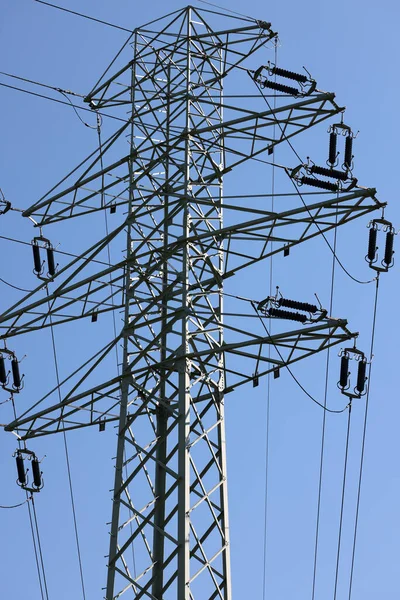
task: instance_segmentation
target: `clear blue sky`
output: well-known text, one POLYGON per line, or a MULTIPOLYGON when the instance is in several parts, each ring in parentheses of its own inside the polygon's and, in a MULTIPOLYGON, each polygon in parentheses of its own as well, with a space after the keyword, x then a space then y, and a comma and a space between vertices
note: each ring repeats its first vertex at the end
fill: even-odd
MULTIPOLYGON (((279 62, 285 68, 298 71, 304 64, 318 82, 318 88, 335 92, 338 103, 347 106, 346 119, 360 133, 354 145, 355 173, 361 185, 378 188, 378 198, 389 203, 386 215, 399 228, 400 220, 397 189, 399 128, 396 102, 398 95, 398 3, 387 1, 338 0, 335 4, 313 0, 268 3, 231 1, 229 8, 270 22, 280 35, 279 62)), ((381 280, 366 451, 352 600, 399 599, 398 575, 400 544, 399 404, 397 379, 399 326, 398 311, 399 275, 396 267, 381 280)), ((286 372, 271 387, 266 598, 277 600, 311 600, 315 522, 322 413, 297 387, 286 372)), ((27 0, 1 1, 0 70, 86 94, 127 37, 124 33, 27 0)), ((84 127, 70 108, 0 87, 1 170, 0 186, 13 205, 26 209, 96 146, 96 132, 84 127)), ((262 599, 265 489, 266 381, 257 388, 231 394, 227 401, 228 465, 234 599, 262 599)), ((115 451, 115 432, 110 428, 103 434, 86 430, 69 435, 72 472, 88 600, 102 599, 108 546, 107 525, 111 515, 112 458, 115 451)), ((81 598, 62 439, 55 436, 35 442, 35 452, 44 459, 45 487, 36 499, 50 599, 81 598)), ((315 600, 333 599, 346 421, 346 416, 328 416, 321 521, 321 539, 315 600)), ((26 507, 0 511, 2 593, 13 600, 40 599, 26 507)), ((283 263, 278 261, 274 270, 274 284, 281 285, 287 296, 311 302, 316 291, 326 306, 329 301, 330 254, 321 238, 302 247, 283 263)), ((374 290, 372 285, 356 285, 341 270, 337 272, 333 316, 348 318, 351 330, 360 331, 359 348, 369 350, 374 290)), ((364 405, 362 400, 355 406, 349 458, 349 469, 337 600, 348 600, 348 580, 364 405)), ((18 401, 26 407, 55 382, 49 333, 14 342, 18 356, 27 355, 22 368, 26 375, 26 387, 18 401)), ((65 0, 66 7, 131 28, 185 5, 176 1, 143 3, 65 0)), ((353 275, 364 280, 373 276, 364 260, 367 247, 367 218, 339 231, 338 254, 353 275)), ((2 267, 0 277, 26 289, 35 286, 30 249, 1 241, 2 267)), ((22 501, 24 495, 15 483, 14 435, 0 431, 1 506, 22 501)), ((295 372, 309 391, 321 400, 324 387, 324 357, 296 365, 295 372)), ((62 375, 84 355, 78 331, 71 328, 67 335, 57 334, 62 375)), ((93 233, 72 222, 57 234, 65 251, 83 249, 93 233)), ((0 217, 0 233, 28 241, 34 236, 33 228, 15 213, 0 217)), ((294 143, 303 155, 327 151, 326 125, 322 126, 305 141, 296 139, 294 143)), ((333 351, 328 403, 337 409, 345 402, 336 387, 340 362, 333 351)), ((268 270, 266 266, 257 282, 246 280, 257 298, 268 295, 268 270)), ((20 295, 0 282, 0 312, 20 295)), ((1 424, 11 420, 9 405, 0 405, 1 424)), ((99 332, 93 340, 85 340, 85 351, 103 339, 99 332)), ((0 83, 13 83, 0 75, 0 83)))

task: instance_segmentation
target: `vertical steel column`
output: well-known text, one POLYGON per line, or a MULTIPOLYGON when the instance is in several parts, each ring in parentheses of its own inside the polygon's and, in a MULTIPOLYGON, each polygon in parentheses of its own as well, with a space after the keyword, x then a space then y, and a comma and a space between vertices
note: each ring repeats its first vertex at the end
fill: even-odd
MULTIPOLYGON (((182 324, 181 352, 183 356, 179 362, 179 425, 178 474, 179 478, 178 485, 178 589, 177 600, 190 600, 190 468, 189 451, 190 429, 190 379, 188 371, 189 367, 188 361, 185 357, 189 350, 188 341, 188 327, 187 320, 189 273, 188 241, 182 249, 182 324)), ((189 6, 187 13, 187 35, 186 98, 185 185, 184 193, 185 199, 185 205, 183 213, 183 236, 187 239, 189 235, 189 208, 190 164, 191 160, 190 151, 190 91, 191 69, 191 16, 192 10, 189 6)))
MULTIPOLYGON (((164 579, 165 537, 164 533, 165 521, 166 469, 167 455, 168 404, 166 380, 165 373, 161 373, 160 390, 160 401, 157 407, 156 419, 157 429, 157 443, 155 473, 155 511, 154 522, 153 555, 154 560, 152 594, 157 600, 162 600, 163 595, 164 579)), ((169 195, 168 191, 169 169, 170 134, 170 89, 171 71, 170 64, 168 64, 167 73, 166 124, 166 142, 165 181, 166 188, 164 198, 163 252, 166 257, 169 241, 169 195)), ((161 363, 167 359, 167 339, 168 301, 166 295, 168 284, 168 262, 165 258, 162 267, 162 288, 163 298, 161 312, 161 326, 160 357, 161 363)))
MULTIPOLYGON (((125 304, 124 311, 124 325, 122 369, 120 411, 119 416, 117 450, 115 462, 115 473, 113 493, 113 501, 110 536, 106 590, 105 600, 114 600, 115 568, 115 562, 118 549, 118 538, 121 498, 122 487, 124 483, 123 470, 124 466, 125 444, 129 395, 129 374, 130 370, 129 357, 128 331, 130 320, 129 290, 131 282, 131 270, 129 260, 125 264, 124 293, 125 304)), ((134 189, 133 184, 134 178, 132 157, 129 161, 129 188, 128 215, 132 212, 134 189)), ((127 241, 126 246, 127 260, 132 251, 131 228, 127 225, 127 241)), ((132 111, 134 110, 134 66, 132 66, 131 89, 132 111)), ((131 152, 133 145, 134 125, 132 119, 130 138, 130 146, 131 152)), ((137 34, 135 34, 135 53, 136 51, 137 34)))

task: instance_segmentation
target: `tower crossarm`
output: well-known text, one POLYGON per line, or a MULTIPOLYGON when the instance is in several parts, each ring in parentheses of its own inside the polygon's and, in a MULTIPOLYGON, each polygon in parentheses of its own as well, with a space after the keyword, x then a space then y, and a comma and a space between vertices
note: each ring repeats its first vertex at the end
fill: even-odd
MULTIPOLYGON (((158 340, 143 339, 141 352, 137 352, 129 374, 125 375, 132 397, 132 411, 141 413, 151 406, 155 410, 159 388, 147 389, 145 383, 157 373, 169 374, 176 371, 183 359, 190 362, 193 381, 202 379, 218 358, 222 359, 224 366, 225 387, 220 391, 227 394, 239 387, 254 380, 255 372, 260 379, 278 368, 283 368, 335 345, 344 343, 357 335, 349 331, 345 320, 327 318, 323 322, 298 329, 264 336, 249 333, 239 341, 192 351, 183 356, 172 356, 161 362, 154 362, 148 367, 143 364, 143 359, 151 350, 151 345, 157 346, 158 340), (240 358, 241 372, 234 366, 236 358, 240 358)), ((6 426, 7 431, 17 430, 24 438, 37 437, 75 428, 97 425, 104 421, 113 421, 117 419, 120 389, 123 376, 119 376, 89 389, 80 392, 75 388, 64 396, 62 402, 39 410, 25 412, 15 421, 6 426)), ((194 400, 199 403, 210 399, 215 390, 211 385, 211 389, 203 390, 194 400)), ((35 408, 49 401, 49 395, 35 403, 35 408)), ((86 378, 82 376, 82 385, 86 378)), ((231 328, 227 325, 227 332, 231 328)))

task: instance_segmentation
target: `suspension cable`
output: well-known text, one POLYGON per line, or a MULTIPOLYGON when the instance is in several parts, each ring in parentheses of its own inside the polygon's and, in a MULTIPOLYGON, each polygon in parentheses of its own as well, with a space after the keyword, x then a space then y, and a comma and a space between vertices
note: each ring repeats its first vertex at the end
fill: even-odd
MULTIPOLYGON (((69 488, 72 511, 75 537, 78 560, 79 565, 80 577, 83 599, 86 600, 85 587, 84 582, 83 571, 80 548, 79 536, 78 531, 74 496, 70 463, 67 439, 67 435, 64 429, 63 431, 64 449, 65 451, 69 488)), ((54 361, 58 393, 60 405, 62 401, 60 381, 58 363, 54 331, 52 319, 50 302, 48 302, 49 310, 49 314, 50 328, 54 361)), ((48 285, 46 283, 46 290, 48 296, 49 294, 48 285)), ((63 419, 62 412, 61 414, 61 423, 63 419)))
MULTIPOLYGON (((49 599, 47 584, 47 580, 44 565, 43 556, 40 537, 35 505, 34 498, 32 495, 32 503, 31 501, 32 507, 33 517, 36 533, 38 552, 42 571, 43 577, 43 581, 44 589, 47 600, 49 599)), ((29 502, 28 507, 29 509, 29 502)))
MULTIPOLYGON (((324 409, 322 421, 321 443, 320 458, 319 475, 318 492, 317 509, 314 554, 313 576, 312 591, 312 600, 314 600, 315 596, 316 577, 319 539, 320 514, 321 504, 323 470, 325 441, 326 419, 326 412, 324 409)), ((329 314, 332 314, 333 310, 334 289, 335 275, 335 267, 336 263, 334 254, 333 253, 332 258, 330 293, 329 314)), ((327 403, 329 375, 330 353, 330 347, 328 347, 327 352, 325 374, 324 397, 324 406, 326 409, 327 403)), ((333 249, 336 254, 337 240, 337 228, 335 225, 334 234, 333 249)), ((336 210, 336 224, 338 217, 338 210, 336 210)))
POLYGON ((369 397, 371 386, 371 375, 376 323, 377 310, 379 291, 379 272, 376 280, 376 284, 374 304, 373 315, 371 340, 370 351, 370 360, 368 374, 368 387, 366 397, 363 431, 362 446, 359 472, 357 496, 356 513, 355 517, 351 564, 348 600, 351 600, 356 549, 360 504, 362 481, 366 437, 369 402, 369 397))
POLYGON ((0 505, 0 509, 13 509, 22 506, 28 502, 32 499, 32 496, 29 496, 27 499, 20 503, 13 505, 7 505, 9 506, 4 505, 0 505))
POLYGON ((340 557, 341 545, 343 522, 344 509, 346 486, 347 473, 349 440, 350 436, 351 413, 352 404, 350 400, 349 406, 348 417, 347 431, 346 436, 345 455, 344 462, 343 479, 342 486, 341 503, 340 516, 339 529, 337 551, 336 564, 335 577, 334 596, 334 600, 336 600, 337 594, 337 589, 340 557))

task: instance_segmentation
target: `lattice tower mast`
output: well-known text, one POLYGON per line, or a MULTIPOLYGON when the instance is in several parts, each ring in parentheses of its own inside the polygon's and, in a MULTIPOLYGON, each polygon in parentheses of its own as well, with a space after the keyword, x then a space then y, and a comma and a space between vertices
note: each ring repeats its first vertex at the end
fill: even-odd
POLYGON ((7 427, 26 439, 82 427, 119 422, 107 577, 106 600, 120 597, 187 600, 231 598, 224 407, 226 394, 258 377, 351 338, 345 321, 325 315, 292 331, 284 327, 273 335, 246 327, 223 321, 224 280, 237 281, 239 291, 242 270, 381 206, 371 188, 344 189, 309 204, 286 204, 282 212, 272 212, 243 200, 223 202, 223 178, 228 172, 272 151, 276 145, 343 111, 335 102, 333 94, 312 89, 295 97, 283 93, 272 108, 268 103, 252 105, 255 87, 246 102, 224 100, 222 83, 229 74, 239 72, 247 80, 254 53, 273 44, 277 35, 266 22, 230 17, 232 27, 212 30, 204 18, 213 13, 188 7, 133 32, 133 59, 115 74, 104 77, 86 99, 94 111, 131 109, 131 117, 86 160, 52 191, 24 213, 41 227, 120 206, 128 208, 122 224, 47 280, 47 293, 43 294, 43 284, 0 316, 0 328, 6 338, 123 308, 123 330, 84 366, 60 402, 28 410, 7 427), (108 267, 93 268, 93 260, 112 242, 126 234, 126 258, 108 267), (119 343, 124 348, 120 375, 93 385, 93 376, 103 379, 102 363, 119 343), (115 147, 128 136, 129 153, 115 161, 115 147), (240 369, 228 362, 240 358, 240 369))

